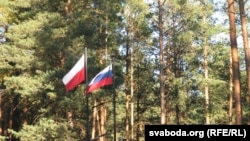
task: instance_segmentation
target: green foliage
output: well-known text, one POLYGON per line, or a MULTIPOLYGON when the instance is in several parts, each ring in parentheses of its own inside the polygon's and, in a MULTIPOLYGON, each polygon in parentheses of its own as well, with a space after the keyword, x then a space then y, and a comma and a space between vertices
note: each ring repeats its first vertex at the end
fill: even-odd
POLYGON ((0 141, 6 141, 8 138, 4 136, 0 136, 0 141))
MULTIPOLYGON (((157 5, 146 3, 142 0, 104 0, 73 1, 69 3, 61 0, 0 0, 0 23, 7 27, 5 35, 8 41, 0 46, 0 88, 5 91, 2 97, 3 120, 9 122, 4 122, 2 127, 8 127, 12 129, 3 128, 4 132, 8 130, 16 138, 20 140, 84 140, 86 135, 87 113, 87 107, 86 98, 83 94, 85 87, 84 83, 74 90, 67 93, 61 79, 75 63, 84 51, 82 47, 86 46, 88 50, 88 78, 91 78, 110 62, 112 53, 115 57, 115 83, 117 98, 117 133, 124 134, 126 125, 126 114, 130 115, 130 111, 126 111, 126 97, 130 91, 130 77, 127 73, 133 66, 135 127, 140 126, 139 136, 143 137, 143 124, 158 124, 160 117, 159 74, 158 24, 157 5), (68 127, 67 111, 72 111, 73 128, 68 127), (72 12, 65 12, 67 3, 72 8, 72 12), (129 62, 129 57, 133 57, 133 62, 129 62), (13 121, 12 127, 8 124, 13 121), (130 49, 134 49, 131 55, 130 49)), ((169 124, 177 124, 177 114, 179 114, 179 124, 203 124, 205 112, 204 87, 206 83, 209 88, 209 113, 212 124, 227 124, 229 85, 228 87, 230 61, 228 43, 214 38, 217 33, 226 32, 222 26, 216 26, 212 15, 215 8, 209 2, 205 5, 198 0, 191 1, 183 0, 166 0, 164 4, 163 28, 164 44, 164 56, 165 68, 170 62, 170 75, 165 77, 169 87, 166 98, 168 102, 166 106, 169 124), (204 79, 203 37, 207 38, 209 79, 204 79), (206 15, 208 20, 204 23, 201 18, 206 15)), ((96 100, 100 105, 103 100, 106 114, 105 128, 107 132, 107 137, 111 137, 110 133, 113 129, 113 116, 112 89, 100 89, 90 96, 89 106, 91 115, 93 111, 93 101, 96 100)), ((247 123, 247 117, 249 113, 249 102, 246 91, 246 75, 242 70, 241 76, 244 123, 247 123)), ((244 58, 242 54, 241 61, 242 69, 244 69, 244 58)), ((0 140, 4 140, 8 136, 1 136, 0 140)))
POLYGON ((15 136, 16 137, 20 139, 20 141, 32 141, 37 140, 44 141, 49 140, 60 141, 64 140, 64 141, 68 140, 72 140, 71 134, 72 134, 68 126, 67 127, 67 123, 62 122, 58 122, 52 119, 45 118, 41 118, 35 125, 24 125, 22 129, 18 132, 17 132, 13 130, 9 129, 9 132, 15 136))

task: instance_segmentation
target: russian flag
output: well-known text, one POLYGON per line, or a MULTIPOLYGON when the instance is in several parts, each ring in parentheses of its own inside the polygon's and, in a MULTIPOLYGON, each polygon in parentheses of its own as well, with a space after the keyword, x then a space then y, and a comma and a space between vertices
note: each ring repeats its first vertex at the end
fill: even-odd
POLYGON ((62 80, 65 86, 67 92, 73 89, 78 86, 78 85, 84 81, 85 81, 85 69, 84 64, 85 60, 84 59, 84 55, 81 56, 81 57, 69 72, 64 76, 62 80))
POLYGON ((112 70, 112 64, 111 64, 108 66, 96 75, 90 82, 87 87, 86 92, 87 93, 91 93, 91 92, 104 86, 112 85, 113 81, 112 75, 113 77, 112 70))

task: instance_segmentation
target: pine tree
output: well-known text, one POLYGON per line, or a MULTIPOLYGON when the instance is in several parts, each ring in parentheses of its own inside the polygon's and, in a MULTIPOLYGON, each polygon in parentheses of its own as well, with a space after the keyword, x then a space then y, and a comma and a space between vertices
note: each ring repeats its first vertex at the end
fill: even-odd
POLYGON ((230 38, 232 58, 232 62, 233 78, 233 90, 235 99, 235 103, 236 109, 235 108, 236 118, 236 124, 242 124, 242 117, 241 100, 241 93, 240 80, 239 63, 238 52, 236 36, 236 29, 235 18, 235 14, 234 1, 232 0, 228 0, 228 10, 230 26, 230 38))

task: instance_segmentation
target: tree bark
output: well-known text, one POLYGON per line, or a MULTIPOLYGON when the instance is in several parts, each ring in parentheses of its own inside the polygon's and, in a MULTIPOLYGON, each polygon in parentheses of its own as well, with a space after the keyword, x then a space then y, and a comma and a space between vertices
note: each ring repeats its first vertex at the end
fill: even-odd
POLYGON ((131 123, 130 121, 131 133, 131 141, 135 140, 134 139, 134 82, 133 75, 134 71, 133 67, 132 63, 133 65, 133 47, 131 47, 130 50, 131 54, 130 52, 130 60, 131 58, 130 63, 131 61, 130 66, 130 103, 131 107, 130 107, 131 109, 130 113, 131 119, 130 117, 131 123))
POLYGON ((238 1, 239 3, 240 16, 241 22, 242 34, 244 47, 245 57, 246 72, 247 76, 247 87, 248 101, 250 101, 250 53, 248 41, 248 38, 247 23, 245 11, 244 4, 244 0, 240 0, 238 1))
POLYGON ((229 91, 230 89, 229 96, 229 102, 228 100, 229 106, 228 104, 229 108, 228 114, 229 120, 228 118, 229 125, 232 125, 233 123, 232 119, 233 109, 233 73, 232 66, 232 62, 231 51, 230 54, 230 74, 229 78, 230 76, 229 81, 229 91))
POLYGON ((238 54, 237 42, 236 31, 235 15, 234 0, 227 0, 228 4, 228 10, 230 26, 230 39, 231 47, 232 61, 233 77, 233 81, 234 89, 233 89, 235 101, 235 106, 236 120, 236 124, 238 125, 242 124, 242 113, 241 104, 240 79, 239 63, 238 54))
POLYGON ((164 81, 163 64, 163 17, 162 19, 163 15, 163 10, 162 8, 163 4, 162 0, 158 0, 158 7, 159 13, 158 18, 159 22, 158 24, 159 28, 158 26, 159 34, 159 47, 160 49, 159 53, 160 69, 160 91, 161 107, 161 124, 165 124, 166 122, 166 113, 165 102, 166 104, 165 100, 164 85, 164 81))
MULTIPOLYGON (((206 35, 203 35, 203 50, 204 62, 203 66, 204 70, 204 76, 205 82, 204 86, 205 102, 205 120, 206 124, 210 124, 209 109, 209 96, 208 89, 209 91, 208 84, 208 59, 207 61, 208 56, 208 52, 207 39, 206 35)), ((206 25, 206 14, 204 14, 203 17, 203 25, 206 25)), ((202 1, 204 2, 204 10, 206 10, 206 0, 202 1)), ((206 31, 204 31, 205 34, 206 31)), ((205 30, 207 29, 203 29, 205 30)))
POLYGON ((166 56, 167 54, 166 59, 166 81, 165 85, 166 84, 164 88, 165 90, 165 101, 166 115, 165 124, 168 124, 170 119, 170 111, 171 111, 169 100, 171 90, 170 89, 171 70, 171 63, 172 65, 171 58, 171 42, 169 41, 167 42, 166 51, 166 56))
MULTIPOLYGON (((125 122, 126 130, 125 128, 126 132, 126 141, 129 141, 129 136, 130 138, 129 133, 129 96, 130 98, 129 91, 129 86, 128 77, 126 77, 127 81, 126 79, 126 108, 125 106, 126 110, 126 124, 125 122)), ((129 28, 128 26, 126 30, 127 32, 126 48, 126 76, 129 76, 129 68, 130 64, 129 57, 129 44, 130 46, 129 41, 129 28)))
MULTIPOLYGON (((9 127, 7 128, 12 129, 13 129, 13 113, 14 111, 12 105, 10 109, 9 122, 9 127)), ((9 141, 12 141, 12 136, 13 138, 12 134, 9 134, 9 141)))
POLYGON ((94 102, 93 106, 94 104, 93 109, 93 115, 92 126, 91 139, 94 139, 95 137, 96 127, 97 113, 97 102, 95 98, 94 102))
POLYGON ((101 128, 100 132, 101 130, 100 137, 100 141, 105 141, 106 140, 105 137, 106 131, 105 127, 106 119, 106 111, 105 104, 103 99, 103 97, 101 101, 100 114, 100 127, 101 125, 100 130, 101 128))

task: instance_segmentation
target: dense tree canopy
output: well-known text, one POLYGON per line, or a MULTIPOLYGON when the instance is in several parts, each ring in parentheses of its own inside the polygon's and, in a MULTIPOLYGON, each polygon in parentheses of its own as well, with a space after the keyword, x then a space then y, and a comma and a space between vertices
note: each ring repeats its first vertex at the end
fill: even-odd
MULTIPOLYGON (((114 139, 115 134, 117 139, 136 140, 143 140, 144 134, 144 124, 163 124, 161 120, 161 114, 164 110, 164 124, 207 124, 209 119, 209 124, 233 124, 239 119, 235 111, 237 106, 232 96, 232 71, 230 43, 228 9, 226 1, 186 0, 167 0, 161 1, 162 5, 158 5, 160 1, 154 0, 87 0, 80 1, 72 0, 0 0, 0 7, 0 140, 85 140, 89 138, 102 141, 114 139), (86 59, 87 79, 72 90, 67 93, 62 80, 63 76, 70 70, 83 53, 87 54, 86 59), (93 77, 110 63, 113 63, 113 85, 101 88, 88 95, 84 93, 87 84, 93 77), (114 95, 115 93, 116 113, 114 117, 114 95)), ((238 52, 241 93, 242 116, 241 123, 248 125, 250 112, 248 90, 248 78, 242 41, 240 31, 241 27, 238 3, 235 3, 238 52)), ((245 10, 250 5, 245 2, 245 10)), ((248 11, 245 11, 249 22, 248 11)))

